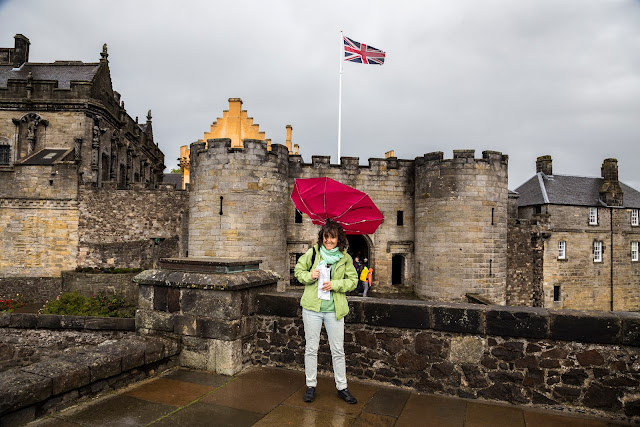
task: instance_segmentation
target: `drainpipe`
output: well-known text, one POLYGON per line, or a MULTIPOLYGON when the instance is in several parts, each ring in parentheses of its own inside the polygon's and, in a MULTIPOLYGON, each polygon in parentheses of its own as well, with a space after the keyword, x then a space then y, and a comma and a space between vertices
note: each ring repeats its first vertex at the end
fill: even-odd
POLYGON ((614 267, 613 262, 614 264, 613 251, 613 239, 614 235, 613 230, 613 209, 614 208, 610 207, 610 311, 614 311, 614 267))

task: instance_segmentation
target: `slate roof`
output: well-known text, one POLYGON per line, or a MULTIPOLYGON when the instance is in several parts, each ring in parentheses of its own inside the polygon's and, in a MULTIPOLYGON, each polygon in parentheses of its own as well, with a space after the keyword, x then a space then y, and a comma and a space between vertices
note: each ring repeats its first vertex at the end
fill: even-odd
POLYGON ((65 148, 45 148, 33 154, 22 161, 21 160, 21 164, 26 165, 51 165, 58 161, 63 159, 65 155, 71 152, 71 149, 65 148))
MULTIPOLYGON (((560 175, 548 176, 539 172, 515 190, 520 196, 518 200, 518 206, 527 206, 548 204, 582 206, 597 206, 602 205, 599 193, 604 180, 600 178, 560 175)), ((640 192, 620 182, 623 195, 624 208, 640 208, 640 192)))
POLYGON ((71 81, 91 82, 99 68, 100 63, 83 63, 79 61, 56 61, 58 62, 45 64, 39 63, 25 63, 19 69, 15 69, 10 65, 0 65, 0 87, 7 87, 7 83, 9 79, 26 80, 30 71, 34 80, 42 80, 57 81, 59 89, 69 89, 71 81))
POLYGON ((173 184, 177 189, 181 189, 182 185, 182 174, 180 173, 165 173, 163 177, 163 183, 166 184, 173 184))

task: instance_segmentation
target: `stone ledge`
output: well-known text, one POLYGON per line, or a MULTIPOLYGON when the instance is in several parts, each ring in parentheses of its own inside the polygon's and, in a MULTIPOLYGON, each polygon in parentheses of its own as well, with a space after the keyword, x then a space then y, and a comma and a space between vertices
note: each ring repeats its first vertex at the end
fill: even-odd
POLYGON ((230 274, 206 273, 196 273, 180 271, 160 270, 146 270, 133 278, 134 282, 140 285, 150 285, 180 288, 209 289, 209 290, 232 291, 256 287, 274 283, 277 283, 280 278, 276 273, 268 270, 247 271, 230 274))
POLYGON ((105 330, 128 331, 135 331, 135 318, 117 318, 105 317, 83 316, 61 315, 26 313, 0 313, 0 327, 20 328, 29 329, 63 329, 86 330, 105 330))
MULTIPOLYGON (((529 307, 444 303, 428 301, 411 301, 356 297, 348 297, 350 311, 345 319, 347 323, 358 323, 372 326, 431 330, 460 333, 542 339, 608 344, 617 344, 636 347, 640 347, 640 313, 630 312, 604 312, 569 310, 559 310, 529 307)), ((257 314, 266 316, 299 317, 301 312, 299 305, 301 294, 293 292, 280 293, 271 292, 257 294, 257 314)))
POLYGON ((12 413, 28 407, 37 407, 33 414, 37 414, 41 406, 46 405, 46 401, 73 390, 91 386, 99 381, 114 377, 126 372, 173 359, 179 352, 178 344, 172 340, 155 337, 143 337, 139 336, 119 341, 109 340, 99 345, 96 349, 67 354, 23 367, 11 369, 2 373, 0 377, 0 426, 4 419, 12 413))

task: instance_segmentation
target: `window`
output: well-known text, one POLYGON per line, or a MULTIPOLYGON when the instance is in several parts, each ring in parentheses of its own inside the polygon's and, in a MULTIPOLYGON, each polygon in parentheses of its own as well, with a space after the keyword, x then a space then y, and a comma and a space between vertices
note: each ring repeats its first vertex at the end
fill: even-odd
POLYGON ((640 224, 639 213, 639 209, 632 209, 631 212, 631 225, 634 226, 639 226, 640 224))
POLYGON ((0 145, 0 165, 9 165, 10 163, 10 146, 8 145, 0 145))
POLYGON ((301 212, 299 212, 296 208, 295 213, 295 223, 302 223, 302 216, 301 212))
POLYGON ((593 245, 593 252, 594 262, 602 262, 602 242, 598 241, 595 241, 593 245))
POLYGON ((553 294, 553 300, 554 302, 558 302, 561 301, 560 296, 560 285, 554 285, 553 294))
POLYGON ((559 241, 558 244, 558 259, 566 259, 566 241, 559 241))
POLYGON ((639 261, 639 242, 637 241, 632 241, 631 244, 631 261, 639 261))
POLYGON ((589 225, 598 225, 598 208, 592 208, 589 208, 589 225))
POLYGON ((403 211, 397 211, 397 225, 399 226, 403 226, 403 211))

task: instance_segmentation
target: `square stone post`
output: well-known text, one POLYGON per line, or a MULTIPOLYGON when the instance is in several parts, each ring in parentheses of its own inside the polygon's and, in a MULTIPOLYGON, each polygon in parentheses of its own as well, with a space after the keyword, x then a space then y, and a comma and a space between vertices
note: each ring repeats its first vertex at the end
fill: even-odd
POLYGON ((275 272, 258 269, 261 260, 236 260, 205 258, 173 258, 160 260, 159 269, 143 271, 132 280, 138 284, 138 310, 136 314, 136 329, 139 334, 168 336, 178 340, 180 347, 179 364, 186 367, 211 371, 226 375, 233 375, 241 371, 245 363, 249 363, 252 339, 257 329, 255 310, 255 298, 258 293, 276 291, 277 283, 280 278, 275 272))

